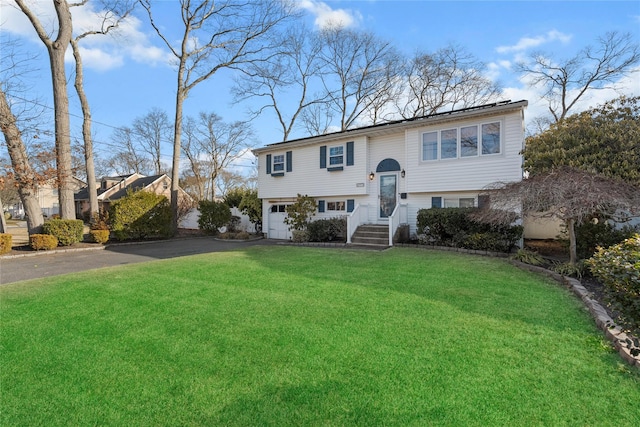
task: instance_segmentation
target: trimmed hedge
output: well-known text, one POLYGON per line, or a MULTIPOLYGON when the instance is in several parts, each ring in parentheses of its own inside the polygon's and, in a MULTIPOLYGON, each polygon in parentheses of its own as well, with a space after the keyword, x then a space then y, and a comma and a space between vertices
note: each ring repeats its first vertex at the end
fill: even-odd
POLYGON ((417 219, 417 232, 420 243, 429 245, 457 247, 475 250, 482 250, 498 252, 509 252, 521 238, 524 227, 517 225, 508 225, 484 223, 473 219, 473 214, 477 212, 479 208, 434 208, 418 210, 417 219))
MULTIPOLYGON (((588 259, 596 253, 598 247, 609 247, 618 244, 631 237, 640 230, 640 228, 635 228, 630 226, 626 226, 618 229, 608 222, 606 218, 600 217, 593 221, 585 221, 575 227, 576 237, 576 248, 578 259, 588 259)), ((568 248, 569 244, 568 238, 563 240, 568 248)), ((563 230, 563 237, 569 236, 567 232, 563 230)))
POLYGON ((5 254, 11 251, 12 245, 12 236, 13 235, 9 234, 0 233, 0 255, 5 254))
POLYGON ((97 229, 95 230, 90 230, 89 234, 90 234, 91 237, 93 242, 103 244, 107 242, 108 242, 110 235, 110 230, 97 229))
POLYGON ((47 220, 43 225, 43 233, 52 235, 56 237, 60 246, 68 246, 83 240, 83 227, 84 225, 82 220, 56 219, 47 220))
POLYGON ((30 237, 30 245, 33 249, 37 251, 42 250, 51 250, 55 249, 58 245, 58 240, 55 235, 47 234, 31 234, 30 237))
POLYGON ((165 196, 145 191, 128 192, 126 196, 115 202, 111 205, 109 216, 113 237, 118 240, 138 240, 152 238, 167 238, 171 236, 171 222, 172 214, 169 200, 165 196))
POLYGON ((602 281, 606 288, 607 298, 611 307, 620 313, 621 321, 636 333, 640 333, 640 233, 619 244, 606 248, 599 248, 594 256, 587 261, 593 275, 602 281))
POLYGON ((347 223, 346 218, 342 217, 336 217, 338 218, 322 219, 310 222, 307 226, 307 236, 309 241, 314 242, 346 242, 346 233, 347 223))
POLYGON ((217 234, 220 228, 230 223, 232 217, 230 208, 226 203, 222 202, 210 201, 204 200, 199 202, 199 208, 200 216, 198 219, 198 224, 200 229, 210 234, 217 234))

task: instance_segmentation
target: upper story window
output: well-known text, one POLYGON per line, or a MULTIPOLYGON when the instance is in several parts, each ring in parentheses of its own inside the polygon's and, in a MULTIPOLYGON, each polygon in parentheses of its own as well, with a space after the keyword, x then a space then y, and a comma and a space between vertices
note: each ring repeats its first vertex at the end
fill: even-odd
POLYGON ((334 147, 330 147, 329 152, 329 165, 332 166, 339 166, 343 165, 343 159, 344 147, 342 146, 338 146, 334 147))
POLYGON ((422 134, 422 161, 462 158, 475 157, 479 155, 488 155, 499 154, 501 151, 501 122, 493 122, 479 125, 466 126, 458 128, 446 129, 435 132, 426 132, 422 134))
POLYGON ((285 156, 283 155, 274 155, 273 158, 273 171, 276 172, 280 172, 284 171, 285 161, 285 156))

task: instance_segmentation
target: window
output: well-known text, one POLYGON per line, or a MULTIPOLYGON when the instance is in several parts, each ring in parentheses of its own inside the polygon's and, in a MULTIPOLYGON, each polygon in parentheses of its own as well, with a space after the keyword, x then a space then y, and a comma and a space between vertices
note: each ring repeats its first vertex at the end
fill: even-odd
POLYGON ((427 132, 422 134, 422 161, 428 161, 442 159, 451 159, 469 157, 475 157, 479 155, 486 155, 499 154, 501 150, 500 122, 493 122, 480 125, 467 126, 453 129, 445 129, 438 132, 427 132))
POLYGON ((444 159, 453 158, 457 158, 457 129, 450 129, 441 131, 441 158, 444 159))
POLYGON ((332 166, 339 166, 343 164, 343 157, 344 147, 342 146, 339 146, 335 147, 330 147, 329 158, 329 165, 332 166))
POLYGON ((475 206, 475 198, 471 197, 467 198, 444 198, 444 208, 469 208, 475 206))
POLYGON ((270 211, 272 213, 285 213, 286 211, 286 207, 287 205, 282 204, 280 205, 272 205, 270 211))
POLYGON ((427 160, 437 160, 438 156, 437 147, 438 149, 437 138, 437 132, 423 133, 422 150, 422 159, 426 161, 427 160))
POLYGON ((460 129, 461 135, 460 134, 461 144, 461 157, 477 156, 478 152, 478 133, 477 126, 470 126, 468 127, 463 127, 460 129))
POLYGON ((274 155, 273 158, 273 171, 276 172, 283 172, 284 170, 284 164, 285 158, 284 160, 284 155, 274 155))
POLYGON ((482 155, 492 154, 496 154, 500 153, 500 122, 484 124, 482 126, 482 155))
POLYGON ((339 201, 341 202, 327 202, 327 210, 330 211, 344 211, 346 206, 345 202, 343 201, 339 201))

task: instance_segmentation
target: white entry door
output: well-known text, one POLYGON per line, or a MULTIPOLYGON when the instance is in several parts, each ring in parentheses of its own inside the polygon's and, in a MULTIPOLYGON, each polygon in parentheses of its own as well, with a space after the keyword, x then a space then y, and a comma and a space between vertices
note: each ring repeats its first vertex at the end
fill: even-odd
POLYGON ((386 219, 392 214, 397 202, 397 174, 381 174, 379 177, 379 200, 380 204, 379 211, 379 219, 386 219))

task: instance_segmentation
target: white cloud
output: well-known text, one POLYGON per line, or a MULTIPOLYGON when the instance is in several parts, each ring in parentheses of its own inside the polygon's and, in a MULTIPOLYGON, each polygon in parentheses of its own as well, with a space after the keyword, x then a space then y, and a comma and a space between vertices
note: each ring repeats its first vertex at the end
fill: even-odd
POLYGON ((351 27, 362 21, 362 17, 360 13, 356 11, 343 9, 332 9, 330 6, 323 2, 314 0, 303 0, 299 2, 299 7, 309 12, 315 16, 315 25, 320 29, 332 26, 347 27, 351 27))
MULTIPOLYGON (((80 43, 84 68, 103 71, 124 66, 127 58, 150 65, 169 64, 171 59, 167 51, 153 45, 146 34, 142 31, 143 23, 137 18, 131 15, 122 21, 119 26, 106 35, 91 35, 83 38, 80 43)), ((13 0, 0 2, 1 29, 40 45, 42 45, 33 27, 24 14, 18 9, 13 0)), ((94 10, 92 2, 83 6, 70 8, 73 17, 74 37, 87 31, 100 30, 104 14, 99 11, 94 10)), ((50 2, 37 1, 29 5, 39 18, 48 33, 53 35, 57 26, 55 14, 50 2)), ((69 49, 65 57, 67 62, 72 62, 73 58, 69 49)))
POLYGON ((534 48, 544 44, 558 41, 565 44, 571 41, 572 36, 556 30, 551 30, 545 34, 534 37, 522 37, 515 45, 509 46, 500 46, 495 49, 499 53, 504 53, 521 52, 531 48, 534 48))

